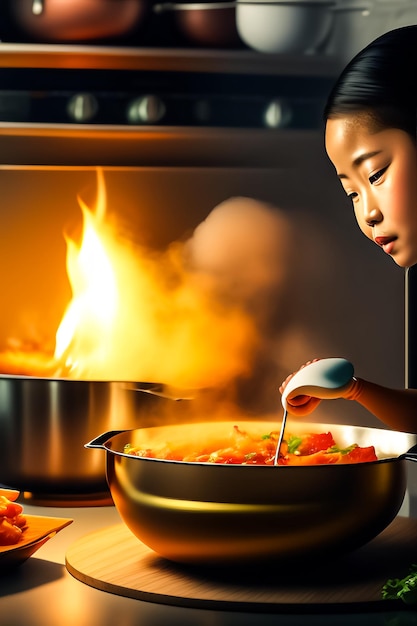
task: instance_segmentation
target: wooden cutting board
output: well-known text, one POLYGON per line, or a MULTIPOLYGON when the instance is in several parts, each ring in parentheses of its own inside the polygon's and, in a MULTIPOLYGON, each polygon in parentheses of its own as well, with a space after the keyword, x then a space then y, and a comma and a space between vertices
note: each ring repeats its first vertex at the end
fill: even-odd
POLYGON ((77 579, 93 587, 120 595, 157 603, 206 609, 275 612, 283 611, 310 612, 334 609, 343 604, 343 609, 357 610, 362 606, 375 610, 407 607, 400 601, 381 601, 381 588, 388 578, 404 577, 413 563, 417 563, 417 520, 398 516, 385 531, 365 546, 343 557, 333 554, 324 554, 319 568, 300 562, 292 572, 284 571, 277 566, 226 568, 208 568, 175 564, 160 557, 135 538, 125 525, 121 524, 92 533, 76 541, 67 551, 66 564, 68 571, 77 579))

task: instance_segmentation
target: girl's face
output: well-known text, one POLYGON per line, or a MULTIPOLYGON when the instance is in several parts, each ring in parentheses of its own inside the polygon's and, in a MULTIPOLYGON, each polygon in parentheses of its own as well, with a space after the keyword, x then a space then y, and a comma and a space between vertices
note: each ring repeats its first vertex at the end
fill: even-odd
POLYGON ((408 267, 417 263, 417 148, 411 137, 405 132, 398 129, 372 130, 366 120, 357 116, 331 119, 327 121, 325 138, 327 154, 335 167, 338 176, 347 195, 352 201, 357 221, 363 233, 372 240, 401 267, 408 267))

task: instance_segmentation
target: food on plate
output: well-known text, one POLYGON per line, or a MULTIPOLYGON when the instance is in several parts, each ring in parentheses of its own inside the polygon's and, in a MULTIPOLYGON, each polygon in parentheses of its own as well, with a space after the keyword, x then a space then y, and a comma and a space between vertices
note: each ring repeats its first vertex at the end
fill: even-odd
POLYGON ((22 514, 24 508, 16 501, 19 495, 19 491, 8 489, 4 489, 0 488, 0 546, 4 546, 17 544, 22 538, 27 524, 26 519, 22 514))
MULTIPOLYGON (((181 443, 165 442, 158 446, 146 447, 133 446, 129 444, 125 446, 124 453, 140 457, 190 462, 201 462, 223 464, 265 465, 273 465, 280 432, 273 431, 260 435, 253 435, 235 425, 232 432, 221 440, 219 439, 199 444, 195 441, 181 443)), ((376 455, 374 446, 361 447, 354 443, 346 447, 339 447, 331 432, 323 433, 287 434, 281 445, 278 465, 305 465, 344 464, 374 461, 378 460, 376 455)))

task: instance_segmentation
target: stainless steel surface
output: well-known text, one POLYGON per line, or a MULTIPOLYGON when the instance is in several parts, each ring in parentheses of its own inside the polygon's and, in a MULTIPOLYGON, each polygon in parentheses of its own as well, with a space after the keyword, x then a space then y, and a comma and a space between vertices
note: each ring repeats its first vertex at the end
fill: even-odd
POLYGON ((147 393, 159 397, 172 400, 177 402, 184 400, 195 400, 197 395, 198 396, 202 394, 202 390, 190 390, 174 388, 168 385, 157 384, 151 383, 147 384, 143 383, 124 383, 124 388, 131 391, 136 391, 142 393, 147 393))
MULTIPOLYGON (((202 437, 222 440, 236 422, 174 426, 104 434, 88 445, 94 448, 105 448, 107 460, 107 477, 114 502, 126 524, 138 538, 161 555, 174 561, 193 563, 235 563, 266 559, 304 558, 315 553, 346 551, 364 544, 382 531, 398 513, 405 495, 407 479, 407 464, 402 455, 416 444, 417 435, 379 429, 329 424, 291 424, 292 432, 331 432, 341 448, 356 443, 362 446, 374 445, 379 458, 377 462, 340 465, 292 466, 285 467, 199 463, 188 463, 131 456, 123 452, 126 444, 149 448, 159 442, 192 442, 202 437)), ((273 429, 271 422, 242 422, 248 431, 260 435, 273 429)))
POLYGON ((131 391, 123 382, 85 381, 25 377, 1 376, 0 381, 0 450, 1 464, 0 483, 41 496, 77 497, 107 493, 104 458, 100 451, 86 451, 83 444, 105 429, 124 428, 135 428, 149 423, 154 415, 160 416, 169 405, 173 412, 178 408, 177 415, 186 411, 184 402, 178 404, 170 400, 138 391, 131 391))

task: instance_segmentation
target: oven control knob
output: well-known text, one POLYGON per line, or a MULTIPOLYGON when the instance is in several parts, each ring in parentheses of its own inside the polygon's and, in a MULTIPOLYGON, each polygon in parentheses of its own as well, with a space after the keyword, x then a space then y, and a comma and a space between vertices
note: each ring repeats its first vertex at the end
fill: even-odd
POLYGON ((99 107, 97 100, 94 95, 87 93, 80 93, 72 96, 68 103, 67 110, 69 116, 76 122, 88 122, 96 116, 99 107))
POLYGON ((164 116, 166 112, 166 108, 164 102, 159 97, 152 95, 145 95, 132 101, 128 107, 127 116, 129 123, 134 124, 142 124, 140 123, 153 124, 159 122, 164 116))
POLYGON ((285 100, 279 99, 274 99, 269 103, 264 112, 264 125, 271 128, 284 128, 290 125, 293 115, 290 105, 285 100))

